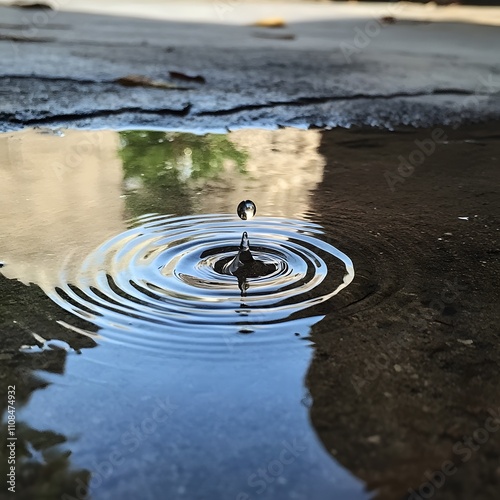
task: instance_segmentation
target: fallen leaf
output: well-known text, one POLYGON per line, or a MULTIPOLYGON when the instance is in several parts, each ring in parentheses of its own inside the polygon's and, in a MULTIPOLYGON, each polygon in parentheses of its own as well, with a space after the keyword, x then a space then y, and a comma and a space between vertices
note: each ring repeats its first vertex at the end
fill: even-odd
POLYGON ((380 19, 380 21, 384 24, 392 24, 396 23, 396 18, 392 16, 385 16, 380 19))
POLYGON ((172 78, 181 80, 186 81, 190 81, 198 83, 206 83, 206 81, 204 77, 200 75, 189 75, 184 73, 173 71, 169 71, 169 76, 172 78))
POLYGON ((286 24, 284 20, 280 18, 276 17, 269 17, 271 18, 266 18, 259 20, 252 25, 256 27, 271 28, 281 28, 286 27, 286 24))
POLYGON ((160 80, 154 80, 150 78, 140 75, 128 75, 115 80, 114 82, 127 87, 146 87, 166 89, 178 89, 185 90, 185 87, 180 87, 172 83, 160 80))
POLYGON ((42 2, 14 2, 10 4, 10 6, 18 8, 29 9, 37 9, 54 10, 54 7, 50 4, 42 2))

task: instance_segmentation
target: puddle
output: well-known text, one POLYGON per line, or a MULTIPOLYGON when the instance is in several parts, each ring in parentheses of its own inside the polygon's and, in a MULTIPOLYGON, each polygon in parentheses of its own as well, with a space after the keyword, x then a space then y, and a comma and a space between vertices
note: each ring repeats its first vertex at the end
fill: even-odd
MULTIPOLYGON (((374 130, 244 130, 218 136, 154 131, 27 131, 0 135, 0 323, 3 345, 0 355, 0 380, 16 386, 17 482, 20 498, 81 499, 325 499, 406 498, 413 491, 424 497, 434 486, 423 478, 450 459, 450 446, 484 426, 490 414, 498 414, 498 279, 498 200, 500 143, 494 127, 480 125, 442 131, 450 144, 436 143, 431 153, 421 150, 435 130, 390 132, 374 130), (238 252, 244 231, 248 234, 249 249, 265 271, 232 276, 224 268, 238 252), (241 200, 252 200, 257 208, 256 216, 243 221, 236 212, 241 200)), ((497 464, 492 458, 500 445, 500 433, 490 433, 465 467, 454 457, 459 474, 446 478, 442 493, 493 488, 497 464)), ((4 397, 2 437, 8 432, 4 397)))
POLYGON ((347 256, 321 239, 322 227, 303 221, 283 218, 257 217, 247 226, 237 217, 223 214, 209 214, 198 216, 171 217, 154 215, 139 219, 133 228, 120 234, 100 247, 83 262, 80 273, 70 281, 60 282, 48 295, 62 307, 99 326, 115 332, 106 337, 121 343, 150 348, 156 352, 173 350, 186 359, 193 350, 208 356, 209 352, 227 353, 227 345, 236 341, 234 337, 239 333, 254 333, 246 343, 278 343, 281 336, 287 344, 295 323, 290 316, 331 298, 351 283, 354 277, 353 264, 347 256), (242 227, 249 230, 252 243, 253 256, 274 270, 264 276, 254 276, 245 281, 244 288, 236 286, 235 276, 223 273, 221 268, 237 253, 242 227))
POLYGON ((59 308, 40 303, 53 323, 65 328, 73 342, 32 332, 32 342, 23 344, 21 351, 36 363, 36 356, 49 356, 55 366, 35 373, 43 383, 17 411, 18 432, 28 452, 18 461, 18 488, 33 499, 46 485, 33 471, 57 470, 57 479, 46 478, 53 489, 51 498, 164 498, 210 499, 291 498, 367 498, 363 484, 327 453, 309 422, 311 397, 303 382, 312 358, 311 327, 322 318, 334 299, 348 290, 355 273, 351 258, 314 217, 310 195, 323 178, 324 159, 318 152, 321 136, 317 130, 241 131, 225 135, 199 135, 153 131, 43 133, 33 130, 0 136, 4 189, 0 203, 0 255, 3 276, 40 287, 59 308), (254 257, 273 269, 264 275, 250 276, 244 283, 220 270, 237 252, 243 230, 247 232, 254 257), (246 198, 255 201, 258 215, 245 222, 236 215, 237 204, 246 198), (81 337, 98 345, 93 348, 72 347, 81 337), (42 433, 58 435, 57 442, 39 443, 42 433))

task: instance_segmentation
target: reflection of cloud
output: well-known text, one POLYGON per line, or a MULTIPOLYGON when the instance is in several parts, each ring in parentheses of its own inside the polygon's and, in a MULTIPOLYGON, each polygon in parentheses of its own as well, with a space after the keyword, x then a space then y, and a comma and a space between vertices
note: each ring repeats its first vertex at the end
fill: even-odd
POLYGON ((33 282, 43 286, 53 285, 64 260, 70 261, 70 269, 79 267, 83 258, 94 248, 110 236, 123 230, 123 201, 120 197, 122 177, 121 165, 117 157, 119 142, 118 135, 113 132, 68 132, 63 136, 25 131, 0 136, 0 173, 2 180, 2 192, 0 200, 0 259, 6 264, 2 271, 7 277, 19 279, 25 283, 33 282))
POLYGON ((238 175, 233 164, 229 161, 225 171, 218 180, 212 180, 203 186, 203 197, 197 199, 201 206, 200 211, 208 213, 234 213, 239 202, 243 199, 251 199, 257 204, 257 215, 294 217, 302 216, 310 209, 309 194, 322 181, 324 162, 322 157, 318 152, 320 137, 319 131, 308 131, 292 129, 282 130, 243 130, 231 132, 228 137, 238 149, 246 150, 249 156, 245 166, 246 175, 238 175))

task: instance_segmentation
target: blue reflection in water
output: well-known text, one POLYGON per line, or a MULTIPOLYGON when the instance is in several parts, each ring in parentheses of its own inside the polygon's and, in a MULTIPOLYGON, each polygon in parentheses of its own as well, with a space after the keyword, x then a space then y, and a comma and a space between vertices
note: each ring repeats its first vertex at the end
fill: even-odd
MULTIPOLYGON (((77 438, 70 446, 74 465, 91 470, 90 496, 97 499, 175 498, 184 499, 294 499, 367 498, 362 485, 326 453, 310 425, 304 377, 311 360, 310 327, 322 317, 313 314, 314 306, 342 291, 355 276, 351 259, 322 239, 319 225, 287 219, 256 218, 249 229, 256 257, 275 266, 275 271, 263 277, 249 278, 246 296, 242 297, 235 277, 217 272, 218 264, 231 258, 238 247, 241 225, 239 218, 223 215, 187 217, 150 216, 138 219, 131 229, 107 242, 88 257, 73 284, 63 281, 48 295, 62 307, 100 326, 101 345, 78 356, 68 356, 65 376, 44 375, 52 384, 44 391, 36 392, 23 416, 36 428, 51 428, 56 420, 59 432, 77 438)), ((75 498, 83 498, 84 486, 75 483, 75 498)))

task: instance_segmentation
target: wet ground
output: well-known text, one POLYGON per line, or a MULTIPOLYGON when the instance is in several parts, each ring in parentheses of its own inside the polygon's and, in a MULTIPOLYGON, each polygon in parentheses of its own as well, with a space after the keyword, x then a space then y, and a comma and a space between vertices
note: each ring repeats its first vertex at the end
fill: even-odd
MULTIPOLYGON (((224 136, 138 131, 27 131, 0 135, 2 156, 1 245, 2 392, 16 385, 17 498, 160 498, 381 498, 494 499, 500 487, 498 366, 499 188, 500 137, 495 125, 388 132, 369 130, 241 130, 224 136), (247 229, 256 251, 276 259, 286 256, 289 271, 263 280, 250 279, 246 297, 241 297, 236 278, 215 276, 202 261, 236 251, 242 229, 247 229), (245 223, 234 214, 241 197, 256 201, 258 217, 245 223), (346 281, 352 259, 355 279, 346 281)), ((6 419, 6 395, 2 395, 2 408, 6 419)))
MULTIPOLYGON (((152 20, 0 6, 0 177, 0 361, 2 433, 5 446, 15 432, 16 497, 23 499, 315 499, 498 499, 500 490, 499 301, 500 134, 499 117, 498 13, 490 10, 479 19, 460 8, 379 6, 373 15, 323 6, 290 8, 281 29, 253 25, 260 8, 224 1, 198 19, 181 17, 190 9, 150 14, 152 20), (219 272, 238 250, 242 232, 247 230, 253 253, 269 272, 245 280, 219 272), (251 199, 257 204, 257 218, 244 222, 234 213, 241 199, 251 199)), ((2 445, 0 471, 6 476, 12 451, 2 445)))

